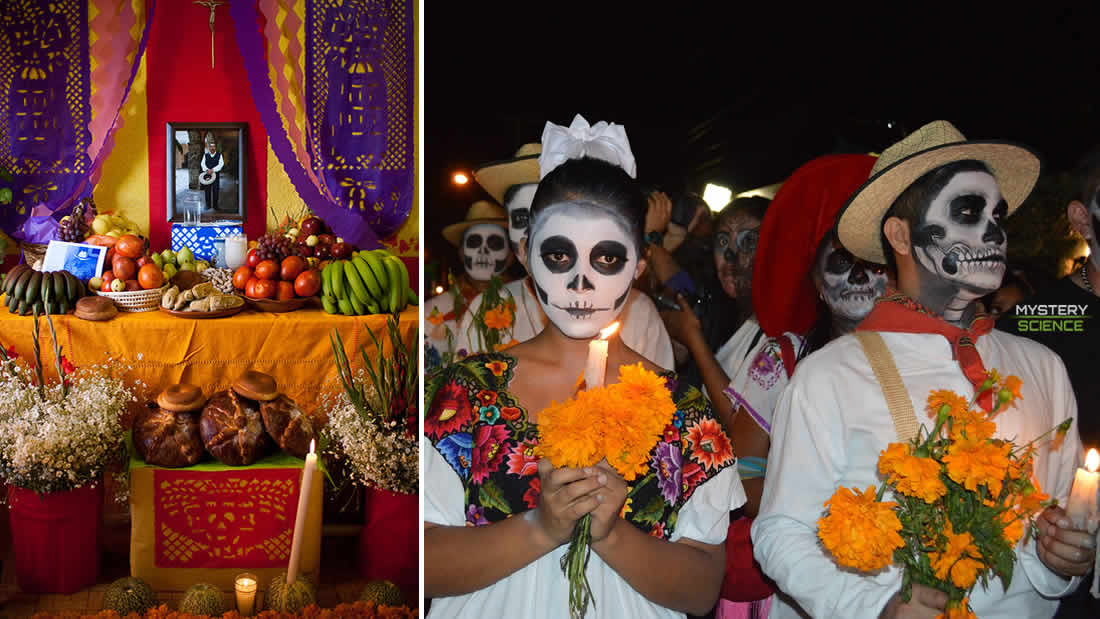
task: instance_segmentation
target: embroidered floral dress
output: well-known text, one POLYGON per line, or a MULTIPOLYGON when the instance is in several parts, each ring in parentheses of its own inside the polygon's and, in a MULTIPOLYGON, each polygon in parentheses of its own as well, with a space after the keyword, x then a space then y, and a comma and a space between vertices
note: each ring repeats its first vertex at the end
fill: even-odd
MULTIPOLYGON (((516 360, 504 353, 473 356, 429 377, 427 396, 432 399, 425 420, 425 486, 425 521, 443 525, 482 526, 521 514, 537 505, 540 488, 534 449, 537 444, 537 428, 507 389, 514 375, 516 360)), ((671 541, 684 537, 716 545, 725 540, 729 511, 744 503, 744 492, 737 475, 732 445, 712 412, 709 401, 694 387, 679 384, 673 373, 663 373, 677 406, 674 422, 665 428, 664 436, 651 453, 649 471, 632 482, 622 516, 627 522, 652 536, 671 541)), ((441 616, 501 616, 554 617, 567 616, 568 585, 558 563, 566 549, 564 545, 488 588, 470 594, 433 600, 432 613, 441 616)), ((684 615, 656 605, 645 599, 593 553, 587 570, 595 596, 596 607, 589 610, 589 617, 680 617, 684 615)))

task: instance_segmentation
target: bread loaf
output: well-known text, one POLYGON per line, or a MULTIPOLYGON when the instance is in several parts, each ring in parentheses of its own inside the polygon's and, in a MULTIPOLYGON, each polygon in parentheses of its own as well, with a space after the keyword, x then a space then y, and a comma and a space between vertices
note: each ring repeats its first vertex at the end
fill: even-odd
POLYGON ((270 439, 265 431, 258 406, 255 402, 242 397, 230 390, 215 393, 203 409, 200 419, 200 430, 203 442, 207 450, 216 458, 225 464, 233 466, 243 466, 251 464, 263 457, 270 448, 270 439))
POLYGON ((301 411, 295 403, 284 395, 280 395, 274 400, 260 403, 260 409, 264 424, 269 435, 283 450, 299 458, 304 458, 309 451, 310 443, 315 437, 315 430, 313 420, 301 411))
POLYGON ((190 466, 199 462, 203 455, 203 443, 200 435, 197 412, 175 412, 160 408, 155 402, 150 402, 138 413, 133 425, 133 443, 144 461, 151 465, 174 468, 190 466))

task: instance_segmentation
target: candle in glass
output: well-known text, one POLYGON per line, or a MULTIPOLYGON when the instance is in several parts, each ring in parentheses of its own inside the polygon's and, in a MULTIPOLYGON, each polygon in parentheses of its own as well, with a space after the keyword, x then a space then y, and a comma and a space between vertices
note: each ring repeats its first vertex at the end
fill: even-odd
POLYGON ((619 326, 619 322, 615 322, 599 332, 599 338, 589 342, 589 348, 584 373, 584 377, 586 389, 598 388, 604 386, 608 351, 608 338, 615 333, 619 326))
POLYGON ((289 565, 287 571, 287 584, 291 585, 296 581, 301 551, 301 541, 308 510, 308 499, 314 474, 317 464, 317 456, 315 452, 315 440, 311 440, 310 450, 305 459, 298 504, 294 527, 289 565))
POLYGON ((248 616, 252 615, 255 609, 255 600, 258 584, 258 580, 256 574, 246 573, 242 573, 235 578, 235 591, 236 603, 239 614, 243 616, 248 616))
POLYGON ((1083 530, 1087 528, 1087 520, 1090 516, 1094 516, 1098 514, 1097 496, 1098 484, 1100 484, 1100 472, 1097 472, 1100 467, 1100 455, 1095 448, 1090 449, 1086 458, 1085 468, 1078 468, 1066 508, 1067 515, 1077 529, 1083 530))

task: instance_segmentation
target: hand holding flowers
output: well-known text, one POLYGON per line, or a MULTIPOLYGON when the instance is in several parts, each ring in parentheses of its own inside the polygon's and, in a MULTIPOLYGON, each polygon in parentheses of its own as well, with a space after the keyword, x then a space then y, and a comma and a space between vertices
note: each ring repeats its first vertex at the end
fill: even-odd
POLYGON ((555 548, 569 540, 579 520, 595 510, 598 505, 597 493, 603 485, 603 478, 589 467, 581 468, 566 467, 554 468, 548 457, 540 459, 537 466, 541 490, 537 507, 530 511, 539 527, 555 548))

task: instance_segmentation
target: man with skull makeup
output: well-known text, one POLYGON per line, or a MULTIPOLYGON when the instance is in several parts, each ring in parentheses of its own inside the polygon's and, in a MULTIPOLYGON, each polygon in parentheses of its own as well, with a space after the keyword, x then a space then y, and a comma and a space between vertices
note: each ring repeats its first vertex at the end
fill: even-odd
MULTIPOLYGON (((968 142, 951 124, 936 120, 884 151, 872 169, 870 179, 849 199, 838 221, 838 239, 854 256, 874 262, 896 263, 898 289, 881 298, 854 334, 839 337, 801 362, 777 404, 761 507, 751 530, 755 557, 785 595, 774 599, 771 617, 934 617, 943 612, 947 594, 916 584, 909 603, 900 601, 902 573, 895 565, 869 576, 842 569, 822 549, 815 530, 823 505, 840 486, 862 488, 878 484, 877 457, 901 433, 891 414, 930 431, 934 420, 919 414, 931 390, 948 389, 967 397, 982 385, 987 368, 1022 379, 1021 399, 996 417, 997 436, 1025 444, 1077 415, 1064 365, 1048 348, 991 328, 991 319, 979 313, 974 300, 999 286, 1007 242, 1001 221, 1027 197, 1039 174, 1039 161, 1027 148, 1000 142, 968 142), (862 343, 882 345, 876 363, 892 364, 900 382, 880 383, 862 343), (903 414, 906 394, 912 409, 903 414), (899 399, 883 395, 888 387, 899 399)), ((1096 556, 1093 536, 1069 522, 1063 509, 1051 506, 1037 516, 1040 541, 1018 543, 1016 572, 1006 592, 999 581, 974 587, 968 600, 975 613, 982 618, 1051 617, 1060 597, 1073 590, 1096 556)), ((1075 424, 1059 447, 1039 441, 1033 467, 1040 487, 1064 505, 1082 454, 1075 424)), ((992 392, 978 392, 977 403, 987 410, 992 409, 992 392)))
MULTIPOLYGON (((672 618, 706 614, 717 600, 729 512, 744 501, 731 445, 699 390, 654 365, 613 335, 608 342, 607 382, 615 381, 622 366, 637 364, 662 375, 676 405, 685 438, 664 436, 682 477, 669 484, 654 484, 656 472, 672 465, 654 456, 648 473, 628 483, 604 462, 584 469, 561 467, 534 455, 540 411, 575 394, 591 339, 623 313, 634 280, 645 268, 643 232, 646 199, 630 175, 633 161, 620 128, 601 123, 589 129, 586 122, 578 139, 611 134, 603 145, 584 142, 561 158, 542 158, 544 175, 532 204, 530 227, 519 253, 534 281, 535 295, 549 322, 535 337, 508 350, 469 357, 447 371, 431 376, 427 389, 431 399, 424 421, 424 595, 433 598, 430 617, 530 617, 542 619, 567 616, 569 584, 560 567, 576 522, 591 513, 592 550, 586 569, 594 603, 588 606, 588 617, 672 618)), ((592 415, 592 426, 602 423, 599 415, 592 415)))
MULTIPOLYGON (((542 152, 542 144, 532 143, 521 146, 513 159, 484 164, 474 171, 474 177, 485 190, 504 205, 508 213, 507 223, 509 239, 514 252, 527 234, 530 208, 540 176, 539 159, 542 152)), ((671 340, 652 300, 638 290, 630 288, 621 319, 621 336, 626 344, 661 367, 672 370, 674 363, 671 340)), ((511 336, 516 343, 530 340, 548 324, 547 316, 539 304, 532 278, 526 277, 506 283, 502 294, 510 296, 516 302, 511 336)), ((468 311, 460 320, 456 334, 456 348, 476 352, 486 352, 474 336, 473 321, 482 302, 480 295, 472 300, 468 311)))
POLYGON ((453 360, 463 349, 457 342, 457 324, 468 313, 471 300, 486 290, 494 276, 499 277, 512 262, 513 256, 506 239, 505 214, 500 207, 488 201, 481 200, 471 205, 464 220, 445 227, 441 233, 447 240, 459 248, 464 271, 451 289, 426 301, 424 305, 425 318, 432 326, 425 335, 426 358, 428 369, 453 360))

